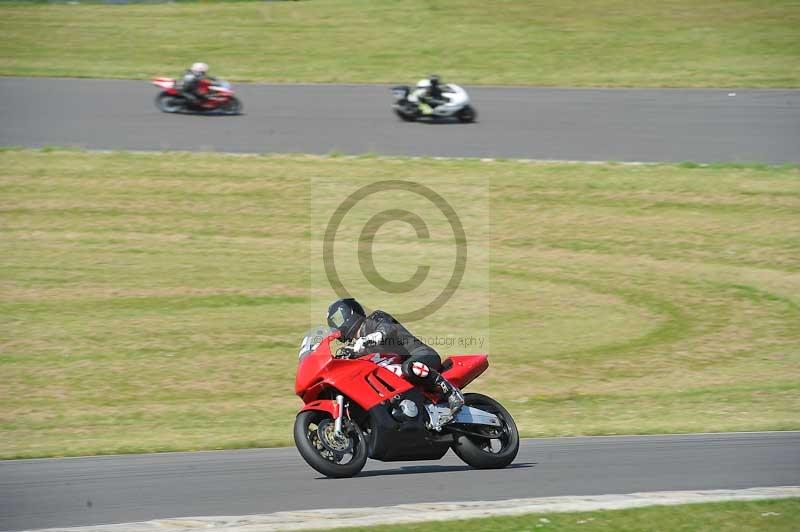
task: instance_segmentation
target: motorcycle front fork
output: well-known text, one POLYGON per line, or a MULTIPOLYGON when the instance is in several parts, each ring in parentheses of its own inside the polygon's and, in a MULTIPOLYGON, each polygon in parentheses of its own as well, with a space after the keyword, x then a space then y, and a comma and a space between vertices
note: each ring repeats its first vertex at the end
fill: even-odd
POLYGON ((338 414, 334 422, 334 433, 338 436, 342 434, 342 422, 344 414, 344 398, 341 394, 336 396, 337 408, 338 414))

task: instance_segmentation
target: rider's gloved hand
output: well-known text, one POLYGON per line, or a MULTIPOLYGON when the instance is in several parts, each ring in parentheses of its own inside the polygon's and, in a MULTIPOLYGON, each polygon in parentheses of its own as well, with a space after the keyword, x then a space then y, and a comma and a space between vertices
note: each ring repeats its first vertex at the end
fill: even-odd
POLYGON ((356 339, 353 345, 353 350, 357 353, 364 353, 367 347, 370 347, 379 344, 383 339, 383 332, 377 331, 360 338, 356 339))
POLYGON ((355 353, 352 348, 345 346, 340 348, 336 351, 335 358, 351 358, 355 353))

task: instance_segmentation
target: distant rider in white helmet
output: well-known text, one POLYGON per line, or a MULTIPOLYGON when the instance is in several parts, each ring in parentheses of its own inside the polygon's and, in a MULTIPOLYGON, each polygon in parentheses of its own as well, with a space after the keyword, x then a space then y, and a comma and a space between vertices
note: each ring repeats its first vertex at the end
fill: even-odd
POLYGON ((185 71, 182 78, 181 89, 182 94, 192 105, 201 105, 207 98, 209 86, 214 79, 208 75, 208 64, 196 61, 189 69, 185 71))

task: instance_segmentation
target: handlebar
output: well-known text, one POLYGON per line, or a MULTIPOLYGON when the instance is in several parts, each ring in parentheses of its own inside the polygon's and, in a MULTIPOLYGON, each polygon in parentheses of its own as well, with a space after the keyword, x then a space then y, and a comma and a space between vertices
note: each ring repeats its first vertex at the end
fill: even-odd
POLYGON ((337 349, 335 357, 338 358, 354 358, 359 356, 354 349, 348 346, 344 346, 337 349))

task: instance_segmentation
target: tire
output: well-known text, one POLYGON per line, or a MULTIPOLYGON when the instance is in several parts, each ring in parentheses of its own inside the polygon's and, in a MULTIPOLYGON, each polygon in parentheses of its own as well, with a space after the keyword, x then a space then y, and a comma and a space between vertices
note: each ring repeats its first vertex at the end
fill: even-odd
MULTIPOLYGON (((506 467, 511 464, 516 457, 519 449, 519 436, 517 428, 511 415, 500 403, 489 397, 481 394, 465 394, 465 404, 498 415, 503 425, 499 437, 494 439, 486 439, 474 436, 457 435, 453 450, 465 463, 477 469, 497 469, 506 467)), ((478 428, 470 427, 469 431, 483 433, 496 432, 496 429, 485 427, 478 428)))
POLYGON ((241 114, 243 107, 242 103, 239 99, 235 97, 231 97, 221 108, 224 113, 230 115, 237 115, 241 114))
POLYGON ((182 111, 185 106, 185 99, 179 96, 172 95, 162 91, 155 99, 156 107, 163 112, 168 113, 176 113, 182 111))
POLYGON ((368 456, 368 448, 365 436, 356 423, 351 420, 345 420, 343 430, 347 438, 346 444, 342 441, 323 440, 322 438, 333 436, 333 425, 334 421, 328 413, 319 411, 303 411, 296 417, 294 429, 294 436, 296 447, 306 462, 314 469, 325 476, 333 478, 344 478, 351 477, 359 473, 364 466, 368 456), (332 445, 344 449, 340 451, 333 450, 332 445), (350 460, 343 461, 349 454, 350 460))
POLYGON ((413 122, 417 119, 416 118, 413 114, 409 114, 398 109, 394 109, 395 113, 402 121, 409 122, 413 122))
POLYGON ((467 105, 458 112, 457 115, 458 120, 463 123, 470 123, 474 122, 477 118, 477 113, 475 109, 471 106, 467 105))

